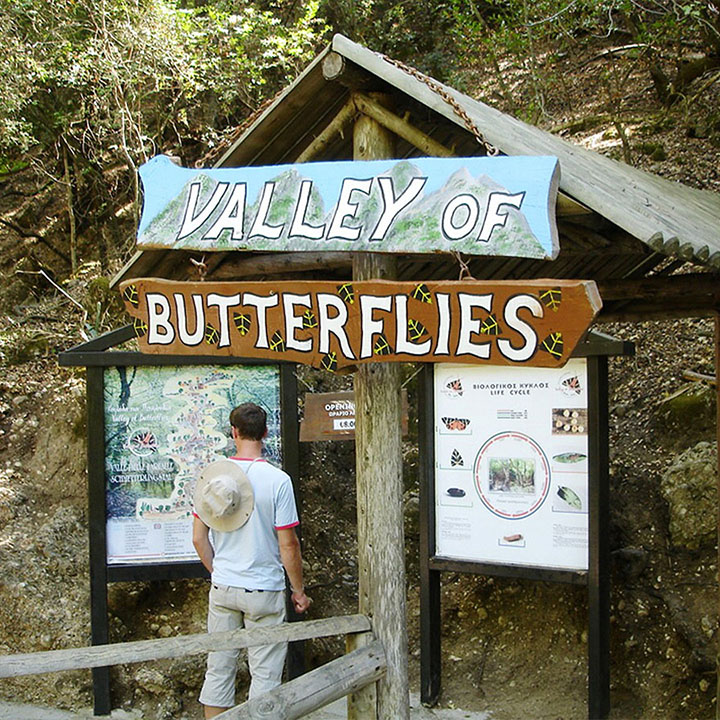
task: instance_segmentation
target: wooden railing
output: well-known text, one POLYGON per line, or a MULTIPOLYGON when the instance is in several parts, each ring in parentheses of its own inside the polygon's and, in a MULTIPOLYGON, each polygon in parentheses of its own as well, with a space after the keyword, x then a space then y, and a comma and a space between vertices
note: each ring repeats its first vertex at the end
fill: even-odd
MULTIPOLYGON (((267 628, 243 629, 218 633, 193 635, 5 656, 0 656, 0 678, 100 667, 170 658, 221 650, 339 635, 368 634, 371 630, 370 619, 363 615, 349 615, 331 618, 284 624, 267 628)), ((253 720, 261 718, 288 719, 299 718, 380 678, 385 672, 386 663, 382 645, 374 641, 277 688, 271 692, 230 709, 218 716, 224 720, 253 720)))

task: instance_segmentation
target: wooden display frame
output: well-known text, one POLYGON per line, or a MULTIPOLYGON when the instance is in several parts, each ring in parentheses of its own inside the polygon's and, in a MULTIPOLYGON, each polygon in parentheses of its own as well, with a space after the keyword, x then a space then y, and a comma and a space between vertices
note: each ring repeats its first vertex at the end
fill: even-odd
POLYGON ((419 409, 420 481, 420 626, 421 648, 421 702, 426 705, 436 705, 441 688, 441 572, 455 572, 584 585, 588 588, 588 717, 592 720, 606 718, 610 710, 610 664, 609 649, 610 605, 608 433, 608 355, 632 355, 635 346, 591 331, 587 341, 578 346, 572 357, 587 357, 588 405, 590 432, 588 437, 589 505, 589 556, 588 571, 581 571, 449 560, 435 556, 434 366, 424 366, 422 373, 419 409))
MULTIPOLYGON (((224 357, 153 355, 109 349, 136 337, 132 326, 126 326, 59 354, 60 366, 85 366, 87 374, 86 388, 88 435, 88 508, 90 567, 91 645, 107 644, 109 640, 107 586, 111 582, 160 581, 210 577, 201 562, 166 562, 126 565, 110 565, 107 561, 106 522, 104 371, 107 367, 132 366, 257 365, 279 364, 280 369, 281 434, 283 446, 283 468, 291 477, 298 478, 299 457, 296 378, 293 363, 271 363, 267 360, 250 359, 228 356, 224 357)), ((111 712, 109 667, 93 668, 94 711, 96 715, 105 715, 111 712)), ((288 672, 291 678, 301 674, 304 668, 302 643, 291 644, 288 657, 288 672)), ((288 618, 292 621, 299 618, 289 611, 288 618)))

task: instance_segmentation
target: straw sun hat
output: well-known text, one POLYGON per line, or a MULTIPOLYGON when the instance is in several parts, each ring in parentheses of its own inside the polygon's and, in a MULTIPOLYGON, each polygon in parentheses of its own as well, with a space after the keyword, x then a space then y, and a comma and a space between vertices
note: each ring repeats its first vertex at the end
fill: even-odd
POLYGON ((196 483, 194 498, 194 508, 196 513, 207 526, 222 532, 230 532, 240 527, 249 519, 254 507, 254 497, 251 484, 246 474, 238 464, 229 460, 218 460, 207 466, 201 473, 196 483))

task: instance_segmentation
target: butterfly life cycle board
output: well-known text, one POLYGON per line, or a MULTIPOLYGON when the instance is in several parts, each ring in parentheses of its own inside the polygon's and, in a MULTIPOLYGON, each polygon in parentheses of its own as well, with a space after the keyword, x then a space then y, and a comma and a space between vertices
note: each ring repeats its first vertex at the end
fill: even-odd
POLYGON ((436 556, 478 562, 579 570, 588 569, 588 417, 587 368, 585 359, 572 359, 561 368, 479 366, 440 364, 435 366, 434 403, 436 538, 436 556))

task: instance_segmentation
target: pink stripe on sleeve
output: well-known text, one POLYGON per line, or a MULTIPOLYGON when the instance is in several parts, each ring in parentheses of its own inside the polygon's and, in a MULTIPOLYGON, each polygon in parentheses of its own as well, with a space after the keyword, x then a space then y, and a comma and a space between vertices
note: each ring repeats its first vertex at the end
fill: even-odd
POLYGON ((297 521, 288 525, 280 526, 275 526, 275 529, 278 530, 285 529, 289 529, 297 526, 300 524, 299 521, 297 521))

